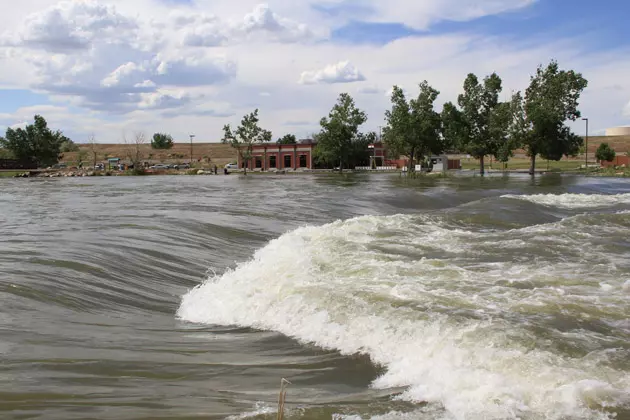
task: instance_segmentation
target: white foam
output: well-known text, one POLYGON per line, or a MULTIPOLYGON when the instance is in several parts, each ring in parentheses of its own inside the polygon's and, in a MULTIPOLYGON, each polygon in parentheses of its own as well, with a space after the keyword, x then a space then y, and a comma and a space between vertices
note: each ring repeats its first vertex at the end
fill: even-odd
MULTIPOLYGON (((585 260, 551 266, 534 261, 523 262, 475 260, 472 250, 485 257, 501 251, 501 233, 477 233, 452 229, 434 219, 406 216, 379 217, 368 216, 318 227, 305 227, 283 235, 255 253, 253 259, 222 275, 213 277, 184 296, 177 315, 187 321, 225 325, 237 325, 279 331, 289 336, 346 354, 365 353, 375 362, 386 366, 386 372, 372 384, 378 388, 408 387, 401 399, 439 404, 450 419, 498 419, 522 417, 596 419, 608 417, 599 407, 630 404, 630 375, 592 360, 571 358, 541 348, 525 322, 521 323, 515 317, 548 312, 579 304, 586 313, 598 311, 612 314, 627 311, 624 296, 612 296, 600 284, 621 288, 623 284, 616 272, 593 264, 585 253, 585 260), (511 287, 504 284, 505 280, 537 282, 534 290, 511 287), (483 314, 481 319, 453 315, 453 308, 483 314), (421 257, 428 251, 446 256, 442 259, 421 257), (569 278, 571 272, 588 274, 577 280, 569 278)), ((522 236, 524 246, 543 232, 559 232, 568 229, 563 223, 556 223, 533 229, 509 232, 511 236, 522 236)), ((548 247, 567 247, 571 244, 549 243, 548 247)))
POLYGON ((537 204, 567 209, 582 209, 608 207, 623 204, 630 204, 630 193, 610 195, 596 194, 570 194, 547 194, 525 195, 503 195, 502 198, 508 198, 528 201, 537 204))

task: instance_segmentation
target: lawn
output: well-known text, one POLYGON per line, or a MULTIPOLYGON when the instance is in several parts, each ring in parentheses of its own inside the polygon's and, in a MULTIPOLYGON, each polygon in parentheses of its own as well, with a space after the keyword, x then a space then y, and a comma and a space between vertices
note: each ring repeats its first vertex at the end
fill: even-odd
MULTIPOLYGON (((542 159, 537 159, 536 164, 536 170, 560 170, 564 171, 577 170, 585 163, 580 160, 570 159, 572 160, 563 159, 559 161, 549 161, 542 159)), ((508 162, 507 167, 508 170, 522 170, 529 169, 530 165, 530 159, 514 158, 508 162)), ((479 161, 475 159, 461 159, 462 169, 479 169, 479 161)), ((485 160, 486 169, 502 170, 504 166, 500 162, 485 160)))

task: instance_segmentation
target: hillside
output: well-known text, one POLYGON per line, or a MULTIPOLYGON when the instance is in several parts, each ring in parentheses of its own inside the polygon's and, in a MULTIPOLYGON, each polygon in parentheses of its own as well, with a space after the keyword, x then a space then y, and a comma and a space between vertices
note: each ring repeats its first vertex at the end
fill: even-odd
MULTIPOLYGON (((196 161, 200 160, 204 163, 208 163, 212 165, 222 166, 228 163, 236 161, 237 154, 235 150, 229 145, 217 143, 193 143, 193 160, 196 161)), ((181 163, 190 161, 191 152, 190 143, 175 143, 172 149, 166 150, 160 150, 152 149, 149 143, 141 146, 141 153, 143 161, 147 161, 151 163, 181 163)), ((128 156, 135 151, 135 145, 117 144, 98 144, 95 146, 97 155, 97 162, 104 162, 108 158, 118 157, 125 161, 129 160, 128 156)), ((91 146, 86 144, 79 144, 80 152, 74 152, 64 153, 62 162, 71 163, 77 163, 80 153, 83 160, 92 164, 93 158, 91 151, 91 146)))

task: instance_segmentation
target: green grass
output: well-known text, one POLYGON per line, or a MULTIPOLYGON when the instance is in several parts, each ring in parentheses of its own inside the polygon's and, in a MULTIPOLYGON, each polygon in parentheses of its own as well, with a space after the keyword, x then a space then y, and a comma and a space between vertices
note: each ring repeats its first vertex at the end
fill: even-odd
POLYGON ((13 177, 16 175, 23 173, 25 171, 19 172, 21 171, 7 171, 9 172, 0 171, 0 178, 6 178, 13 177))
MULTIPOLYGON (((564 159, 559 161, 549 161, 542 159, 537 159, 536 164, 536 170, 563 171, 571 171, 578 170, 584 162, 576 160, 568 160, 564 159)), ((522 170, 529 169, 530 165, 530 159, 509 159, 507 166, 507 170, 522 170)), ((462 169, 479 169, 479 161, 475 159, 462 159, 462 169)), ((486 160, 485 165, 486 169, 502 170, 504 165, 500 162, 486 160)))

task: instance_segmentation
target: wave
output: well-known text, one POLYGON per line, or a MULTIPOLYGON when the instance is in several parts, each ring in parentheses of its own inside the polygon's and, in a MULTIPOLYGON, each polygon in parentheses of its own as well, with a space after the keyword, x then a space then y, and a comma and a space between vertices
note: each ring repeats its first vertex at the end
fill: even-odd
POLYGON ((547 194, 525 195, 514 195, 510 194, 501 196, 503 198, 516 199, 531 202, 537 204, 568 209, 583 209, 607 207, 626 204, 630 204, 630 193, 609 195, 601 194, 567 194, 547 194))
POLYGON ((625 302, 627 285, 595 247, 575 261, 553 264, 554 248, 571 249, 589 237, 572 237, 573 224, 560 222, 506 232, 483 233, 454 228, 436 216, 366 216, 317 227, 303 227, 283 235, 257 251, 251 260, 220 276, 214 276, 184 295, 177 314, 183 320, 201 323, 244 326, 273 331, 349 355, 363 352, 386 370, 371 386, 381 389, 407 388, 399 398, 413 402, 425 402, 456 419, 561 418, 592 419, 609 418, 605 408, 630 405, 628 371, 606 361, 612 350, 598 351, 608 337, 592 334, 578 335, 549 327, 548 322, 572 316, 585 321, 596 317, 615 322, 629 316, 625 302), (539 338, 534 332, 541 327, 556 340, 591 350, 587 358, 566 354, 549 337, 539 338), (548 234, 563 237, 539 246, 530 242, 548 234), (511 255, 502 257, 501 251, 511 247, 511 255), (514 248, 523 252, 514 261, 514 248))

